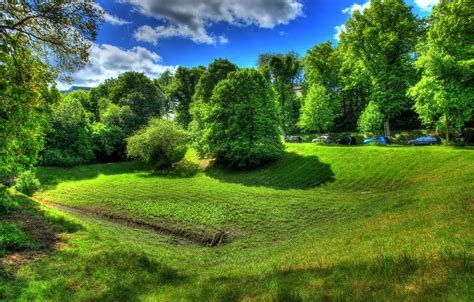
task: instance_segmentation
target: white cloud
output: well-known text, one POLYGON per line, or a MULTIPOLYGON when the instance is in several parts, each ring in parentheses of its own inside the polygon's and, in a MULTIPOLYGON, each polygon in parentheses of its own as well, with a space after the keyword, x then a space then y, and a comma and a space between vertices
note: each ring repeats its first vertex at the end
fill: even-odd
POLYGON ((153 27, 146 25, 138 28, 134 35, 137 40, 156 44, 158 40, 162 38, 177 37, 188 38, 197 43, 212 44, 227 42, 227 40, 208 32, 208 28, 212 25, 221 22, 242 26, 254 25, 263 28, 271 28, 280 24, 285 24, 301 15, 303 6, 299 0, 198 0, 192 1, 188 0, 119 0, 131 4, 137 12, 162 22, 159 26, 153 27))
POLYGON ((355 3, 353 4, 349 7, 342 10, 343 13, 352 15, 354 11, 358 11, 362 14, 364 10, 370 7, 370 1, 367 1, 366 3, 360 4, 355 3))
POLYGON ((421 9, 427 11, 431 11, 433 7, 439 3, 439 0, 415 0, 416 5, 421 9))
POLYGON ((93 3, 94 6, 103 11, 103 13, 104 13, 102 17, 105 22, 114 25, 122 25, 131 24, 132 22, 122 19, 116 16, 111 15, 97 3, 93 3))
POLYGON ((336 33, 335 33, 333 38, 335 39, 333 40, 339 41, 339 36, 342 32, 346 31, 346 27, 345 24, 340 24, 342 25, 335 26, 336 33))
MULTIPOLYGON (((83 68, 72 74, 72 85, 94 87, 108 78, 116 77, 121 73, 128 71, 132 71, 143 72, 152 78, 157 78, 164 72, 168 70, 174 71, 177 66, 166 66, 159 64, 161 57, 156 53, 142 47, 137 46, 127 50, 124 50, 112 45, 106 44, 94 45, 90 48, 89 63, 83 68)), ((60 85, 61 89, 64 87, 60 85)))
POLYGON ((225 44, 229 43, 229 40, 224 36, 219 36, 218 39, 219 44, 225 44))

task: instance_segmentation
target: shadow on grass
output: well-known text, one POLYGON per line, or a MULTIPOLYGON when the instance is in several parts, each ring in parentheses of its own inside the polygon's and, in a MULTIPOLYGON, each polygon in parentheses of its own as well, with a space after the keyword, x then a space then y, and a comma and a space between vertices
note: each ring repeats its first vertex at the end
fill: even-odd
POLYGON ((259 169, 250 171, 239 171, 227 169, 218 165, 212 165, 205 170, 206 175, 222 182, 242 184, 248 186, 263 186, 281 190, 294 189, 307 189, 316 187, 334 181, 335 176, 329 164, 320 162, 317 156, 304 156, 294 153, 285 153, 282 158, 275 162, 267 165, 259 169))
POLYGON ((153 177, 160 176, 158 177, 177 178, 186 178, 191 177, 197 174, 200 170, 199 163, 193 161, 187 160, 182 160, 182 161, 175 163, 171 168, 154 170, 154 171, 148 174, 142 174, 138 176, 143 177, 153 177))
POLYGON ((137 161, 131 161, 125 162, 100 164, 84 165, 70 168, 54 167, 37 167, 37 175, 43 187, 48 188, 53 187, 58 184, 65 181, 74 181, 92 179, 97 177, 100 175, 114 175, 131 173, 142 172, 147 172, 151 170, 150 166, 144 163, 137 161))
POLYGON ((241 301, 252 300, 258 297, 270 301, 373 301, 387 300, 400 301, 416 301, 441 300, 456 297, 460 300, 469 300, 471 267, 468 263, 473 260, 466 255, 454 255, 426 260, 419 260, 407 255, 396 257, 382 257, 371 262, 360 262, 342 263, 334 266, 291 269, 283 270, 279 269, 267 274, 251 277, 246 276, 238 277, 226 277, 212 278, 194 291, 187 299, 193 301, 241 301))
POLYGON ((54 212, 45 210, 40 204, 21 194, 17 193, 11 193, 12 198, 16 200, 18 204, 16 208, 11 209, 6 212, 0 214, 1 222, 15 224, 19 226, 29 239, 29 244, 13 247, 9 252, 19 252, 24 253, 27 257, 29 255, 54 249, 56 244, 61 240, 59 234, 64 233, 75 233, 83 228, 81 225, 69 220, 62 215, 54 212))
POLYGON ((26 278, 8 270, 0 271, 0 280, 9 283, 14 290, 6 291, 9 289, 4 287, 3 298, 0 286, 0 298, 13 300, 19 298, 27 300, 76 301, 137 301, 151 291, 159 290, 161 286, 171 285, 183 282, 186 278, 178 274, 175 270, 152 259, 142 252, 123 250, 123 245, 121 249, 110 247, 106 250, 90 252, 82 252, 78 249, 59 251, 44 261, 37 262, 29 268, 30 272, 26 278), (29 283, 33 278, 36 282, 41 281, 42 287, 29 283))

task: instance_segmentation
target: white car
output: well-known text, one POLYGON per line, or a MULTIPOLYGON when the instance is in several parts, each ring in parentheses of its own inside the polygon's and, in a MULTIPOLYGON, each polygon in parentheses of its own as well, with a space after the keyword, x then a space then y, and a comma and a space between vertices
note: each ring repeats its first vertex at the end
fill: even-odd
POLYGON ((312 140, 313 143, 332 143, 333 141, 332 137, 328 136, 323 135, 325 136, 320 136, 312 140))

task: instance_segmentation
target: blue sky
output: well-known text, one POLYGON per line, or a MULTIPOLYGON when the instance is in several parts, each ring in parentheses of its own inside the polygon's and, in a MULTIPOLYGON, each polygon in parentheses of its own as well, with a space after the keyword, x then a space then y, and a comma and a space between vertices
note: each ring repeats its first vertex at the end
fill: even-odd
MULTIPOLYGON (((91 49, 90 63, 72 75, 74 85, 95 86, 106 78, 115 77, 122 72, 129 70, 144 72, 154 79, 166 70, 173 70, 178 66, 191 67, 201 65, 206 66, 217 58, 227 58, 241 67, 254 67, 259 53, 269 52, 282 53, 293 50, 302 55, 314 45, 329 40, 337 44, 337 31, 350 16, 353 10, 363 9, 370 4, 366 1, 339 0, 144 0, 100 0, 95 2, 106 12, 97 40, 91 49)), ((425 17, 439 0, 406 0, 407 4, 413 7, 414 14, 425 17)), ((60 89, 69 85, 61 84, 60 89)))

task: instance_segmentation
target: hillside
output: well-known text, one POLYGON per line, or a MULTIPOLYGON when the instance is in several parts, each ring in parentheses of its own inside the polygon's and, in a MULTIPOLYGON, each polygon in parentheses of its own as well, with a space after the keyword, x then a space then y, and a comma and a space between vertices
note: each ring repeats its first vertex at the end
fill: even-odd
POLYGON ((289 146, 284 157, 276 163, 255 171, 240 172, 230 171, 201 162, 191 152, 175 172, 167 175, 151 174, 146 166, 135 162, 83 166, 69 169, 41 168, 38 172, 45 189, 34 197, 45 203, 62 207, 65 219, 84 226, 64 239, 64 245, 37 261, 26 263, 16 272, 8 264, 2 268, 8 275, 9 292, 0 292, 6 300, 39 298, 57 300, 73 297, 79 300, 266 300, 285 301, 339 299, 439 300, 468 301, 473 297, 472 237, 474 177, 474 150, 439 147, 335 147, 300 144, 289 146), (226 240, 218 247, 208 248, 200 239, 220 231, 226 232, 226 240))

